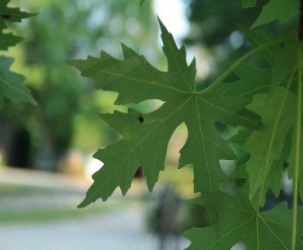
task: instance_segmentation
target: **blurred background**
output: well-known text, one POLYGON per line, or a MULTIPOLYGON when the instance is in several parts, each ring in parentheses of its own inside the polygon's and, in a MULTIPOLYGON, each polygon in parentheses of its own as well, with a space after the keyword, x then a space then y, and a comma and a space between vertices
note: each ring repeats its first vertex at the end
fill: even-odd
MULTIPOLYGON (((97 56, 103 50, 118 58, 122 58, 120 42, 124 43, 146 57, 157 69, 166 70, 166 62, 161 50, 158 25, 156 17, 159 16, 180 45, 184 43, 187 49, 189 62, 195 56, 197 63, 197 72, 196 83, 197 89, 203 89, 221 72, 226 68, 225 61, 230 61, 250 49, 236 23, 250 26, 266 1, 258 1, 257 8, 245 10, 241 9, 241 1, 168 0, 146 0, 140 9, 138 0, 85 1, 77 0, 23 0, 10 2, 10 6, 19 7, 25 11, 38 14, 16 25, 8 24, 11 31, 25 38, 23 42, 3 53, 16 59, 11 70, 23 74, 26 78, 26 83, 38 104, 36 106, 24 103, 14 104, 8 101, 4 101, 0 116, 0 248, 5 250, 24 249, 175 249, 183 249, 190 243, 180 236, 180 232, 193 226, 205 226, 209 224, 209 220, 204 210, 193 203, 184 203, 184 200, 195 197, 192 185, 193 176, 190 166, 176 171, 180 149, 186 140, 186 128, 182 125, 177 129, 169 145, 166 170, 161 173, 159 182, 152 195, 148 193, 142 173, 138 172, 129 193, 123 198, 118 189, 107 202, 99 201, 83 209, 76 209, 92 181, 90 176, 101 167, 102 163, 92 158, 93 152, 119 139, 119 135, 100 120, 98 114, 122 110, 128 108, 115 105, 116 93, 93 90, 91 81, 80 76, 79 72, 66 64, 67 59, 85 59, 88 55, 97 56)), ((147 112, 156 102, 146 102, 131 106, 147 112)))

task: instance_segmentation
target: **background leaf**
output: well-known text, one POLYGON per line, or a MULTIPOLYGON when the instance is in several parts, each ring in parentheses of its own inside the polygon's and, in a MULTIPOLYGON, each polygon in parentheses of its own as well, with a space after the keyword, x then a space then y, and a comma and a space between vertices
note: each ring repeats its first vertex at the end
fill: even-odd
POLYGON ((13 61, 13 59, 2 56, 0 56, 0 97, 5 97, 9 99, 14 102, 24 101, 27 102, 34 104, 36 103, 32 97, 29 90, 23 85, 24 78, 22 75, 11 72, 9 69, 13 61))
POLYGON ((267 176, 275 160, 279 160, 281 155, 285 138, 292 127, 295 119, 295 112, 293 108, 295 104, 296 99, 294 94, 281 87, 277 87, 270 97, 269 94, 261 94, 255 95, 252 103, 247 106, 247 108, 261 116, 262 120, 262 126, 251 134, 244 147, 245 151, 250 154, 250 158, 247 163, 247 172, 249 173, 250 193, 250 199, 254 196, 258 188, 260 187, 264 188, 267 181, 267 176))
MULTIPOLYGON (((287 208, 286 202, 281 203, 271 210, 266 212, 257 213, 251 206, 245 194, 239 192, 235 198, 221 192, 214 194, 206 194, 196 200, 198 203, 206 207, 212 214, 215 210, 218 214, 218 220, 208 227, 192 229, 184 233, 185 237, 193 242, 187 249, 191 250, 210 249, 216 250, 229 249, 239 242, 245 243, 247 249, 287 249, 290 241, 290 234, 285 233, 291 231, 291 210, 287 208)), ((303 232, 302 208, 299 208, 300 213, 298 225, 298 249, 303 248, 299 240, 303 232)))
MULTIPOLYGON (((9 69, 14 59, 0 56, 0 98, 2 101, 4 96, 14 102, 24 101, 34 104, 36 103, 33 98, 29 90, 23 85, 24 77, 21 75, 11 72, 9 69)), ((3 33, 3 29, 6 29, 7 27, 5 22, 20 22, 24 18, 31 16, 33 15, 20 11, 19 8, 15 8, 7 7, 9 0, 4 0, 0 2, 0 31, 1 29, 0 38, 0 50, 7 50, 11 46, 15 45, 23 39, 10 33, 3 33)))
POLYGON ((299 1, 295 0, 271 0, 269 3, 264 6, 260 15, 257 19, 252 26, 252 28, 254 28, 263 24, 265 24, 277 19, 282 23, 284 22, 291 17, 296 13, 299 11, 299 1))
POLYGON ((6 34, 1 34, 0 46, 0 50, 7 50, 8 48, 8 47, 16 45, 18 43, 23 40, 23 38, 18 36, 16 36, 11 33, 4 33, 6 34))

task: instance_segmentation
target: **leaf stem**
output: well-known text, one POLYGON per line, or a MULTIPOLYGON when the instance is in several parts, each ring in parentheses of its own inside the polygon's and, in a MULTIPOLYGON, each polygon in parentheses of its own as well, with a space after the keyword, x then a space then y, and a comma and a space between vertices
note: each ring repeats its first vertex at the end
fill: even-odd
POLYGON ((298 183, 300 163, 301 137, 301 123, 302 111, 301 113, 302 105, 302 53, 302 49, 300 45, 299 52, 299 63, 298 61, 299 68, 298 70, 299 74, 298 78, 297 105, 297 113, 296 128, 296 132, 295 139, 296 137, 295 152, 295 159, 294 174, 293 179, 294 179, 293 202, 292 222, 291 245, 291 250, 295 250, 296 248, 297 236, 298 202, 298 183))

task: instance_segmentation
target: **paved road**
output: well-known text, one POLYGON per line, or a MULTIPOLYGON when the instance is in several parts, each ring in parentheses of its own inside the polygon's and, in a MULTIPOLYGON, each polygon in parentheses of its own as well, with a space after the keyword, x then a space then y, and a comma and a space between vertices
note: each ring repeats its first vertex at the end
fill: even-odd
MULTIPOLYGON (((83 218, 66 220, 48 223, 41 223, 35 224, 31 223, 25 224, 13 224, 5 225, 0 227, 0 250, 53 250, 93 250, 97 249, 114 250, 136 250, 140 249, 149 250, 158 250, 158 242, 156 236, 148 233, 145 228, 143 215, 141 205, 136 205, 123 210, 117 211, 106 214, 96 215, 83 218)), ((182 242, 182 250, 188 245, 185 239, 182 242)))
MULTIPOLYGON (((96 250, 136 250, 140 249, 149 250, 158 250, 158 240, 156 236, 149 233, 146 230, 144 218, 144 205, 138 202, 133 205, 127 205, 109 212, 91 215, 85 217, 81 216, 68 219, 46 222, 20 224, 4 224, 0 225, 0 250, 6 250, 96 250)), ((27 179, 36 186, 50 186, 61 187, 65 192, 57 191, 49 196, 38 195, 19 197, 16 200, 11 197, 2 197, 0 203, 0 212, 3 213, 12 209, 21 213, 23 211, 38 207, 43 209, 47 206, 55 206, 75 207, 83 197, 87 186, 77 185, 77 189, 73 187, 73 183, 63 178, 58 178, 54 176, 41 174, 27 176, 27 173, 13 171, 8 173, 0 172, 0 181, 13 183, 15 181, 20 184, 26 184, 27 179), (74 190, 75 192, 66 192, 66 190, 74 190)), ((189 244, 184 238, 180 249, 183 249, 189 244)), ((121 199, 121 195, 115 195, 114 202, 121 199)))
POLYGON ((154 249, 155 242, 155 238, 145 233, 137 213, 138 209, 131 208, 126 211, 120 211, 105 215, 96 215, 84 218, 59 221, 47 223, 29 224, 18 225, 12 224, 0 227, 0 249, 5 250, 38 250, 42 249, 47 250, 66 250, 70 249, 74 250, 81 249, 110 249, 114 250, 123 249, 144 249, 142 243, 150 247, 146 249, 154 249))

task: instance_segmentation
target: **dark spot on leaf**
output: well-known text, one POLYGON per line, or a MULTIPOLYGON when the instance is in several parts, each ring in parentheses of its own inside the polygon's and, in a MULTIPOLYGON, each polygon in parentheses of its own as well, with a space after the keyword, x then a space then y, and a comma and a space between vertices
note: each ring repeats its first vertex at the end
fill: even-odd
POLYGON ((5 14, 1 14, 1 17, 4 19, 10 19, 11 17, 11 15, 5 14))
POLYGON ((138 118, 138 119, 141 125, 142 123, 143 125, 144 119, 141 115, 140 115, 138 118))

